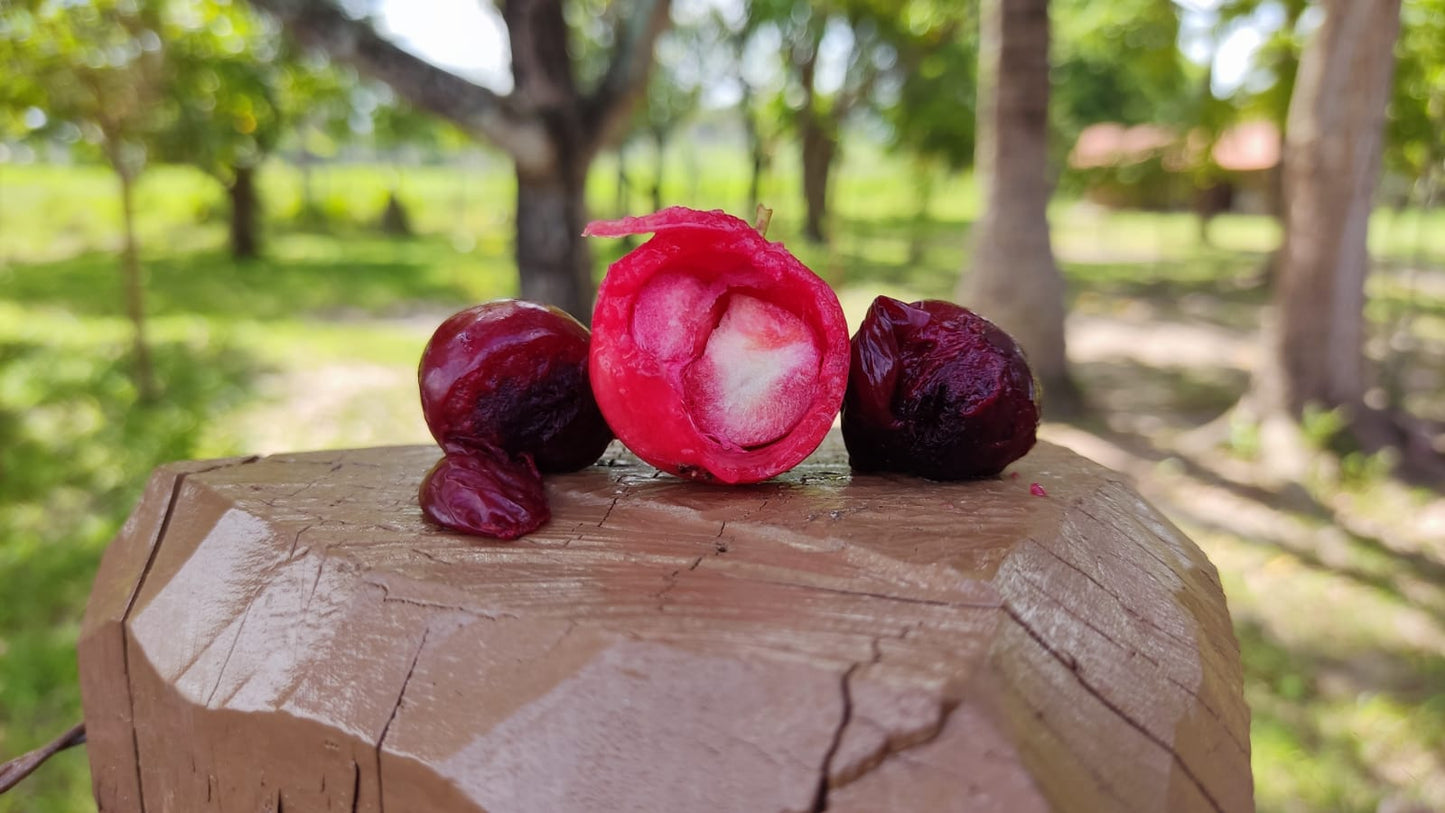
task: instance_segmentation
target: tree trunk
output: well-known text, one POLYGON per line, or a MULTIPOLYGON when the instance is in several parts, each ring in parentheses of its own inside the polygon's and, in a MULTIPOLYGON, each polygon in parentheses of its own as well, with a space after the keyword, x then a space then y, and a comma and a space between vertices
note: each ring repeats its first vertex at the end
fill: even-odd
POLYGON ((233 258, 239 260, 255 259, 260 254, 259 230, 259 199, 255 184, 255 168, 250 166, 236 166, 234 170, 233 180, 227 189, 231 207, 230 230, 230 245, 233 258))
POLYGON ((591 273, 591 259, 588 244, 580 236, 587 222, 584 194, 586 167, 572 172, 562 171, 541 175, 518 170, 517 225, 516 261, 520 270, 521 295, 523 299, 551 304, 564 309, 585 324, 590 324, 594 288, 591 273))
POLYGON ((756 113, 753 107, 751 87, 744 83, 743 98, 741 104, 742 115, 751 164, 748 191, 748 204, 747 211, 755 211, 761 203, 761 192, 762 178, 766 168, 768 156, 766 151, 756 113))
POLYGON ((1289 114, 1284 183, 1287 203, 1284 242, 1276 289, 1277 331, 1270 339, 1269 351, 1278 361, 1279 382, 1269 382, 1273 405, 1298 418, 1307 404, 1358 411, 1364 403, 1366 380, 1363 351, 1365 284, 1369 263, 1366 240, 1373 195, 1380 169, 1383 127, 1393 68, 1393 45, 1398 31, 1401 0, 1329 0, 1324 18, 1302 60, 1289 114))
POLYGON ((1283 191, 1285 234, 1277 271, 1274 315, 1265 329, 1266 352, 1254 378, 1250 408, 1258 412, 1270 462, 1282 461, 1283 475, 1299 476, 1305 459, 1295 424, 1310 407, 1342 411, 1349 439, 1364 452, 1398 449, 1401 473, 1424 482, 1445 483, 1445 458, 1432 446, 1432 429, 1404 412, 1390 410, 1364 355, 1368 224, 1381 162, 1383 131, 1394 66, 1393 47, 1399 31, 1401 0, 1327 0, 1323 20, 1302 57, 1289 112, 1285 141, 1283 191))
POLYGON ((802 156, 803 188, 806 211, 805 236, 813 242, 821 243, 827 240, 826 227, 829 180, 838 145, 835 135, 825 123, 813 112, 804 116, 801 136, 802 156))
POLYGON ((140 399, 144 402, 153 402, 158 399, 159 393, 154 374, 146 332, 143 279, 138 256, 138 242, 135 234, 133 188, 134 178, 122 170, 118 175, 120 180, 123 211, 122 277, 127 314, 133 325, 134 376, 140 399))
POLYGON ((661 130, 654 130, 651 134, 653 139, 654 147, 654 168, 652 193, 653 211, 660 211, 663 207, 663 181, 665 170, 665 161, 666 155, 665 151, 667 138, 661 130))
POLYGON ((1047 167, 1047 115, 1049 91, 1049 21, 1047 0, 983 0, 982 9, 976 167, 986 211, 974 231, 973 269, 960 283, 960 299, 1014 336, 1026 352, 1032 369, 1042 386, 1045 417, 1056 418, 1078 413, 1082 398, 1070 375, 1064 348, 1065 286, 1052 251, 1046 210, 1051 191, 1047 167))

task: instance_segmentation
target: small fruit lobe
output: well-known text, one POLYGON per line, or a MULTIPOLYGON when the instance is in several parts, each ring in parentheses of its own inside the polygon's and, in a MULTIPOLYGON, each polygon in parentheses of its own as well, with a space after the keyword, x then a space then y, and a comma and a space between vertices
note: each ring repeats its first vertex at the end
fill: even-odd
POLYGON ((538 529, 550 519, 541 476, 530 456, 511 457, 495 448, 476 448, 467 453, 448 453, 426 475, 420 488, 419 500, 424 516, 435 523, 452 530, 506 540, 514 539, 538 529))
POLYGON ((1047 492, 1041 484, 1035 482, 1030 484, 1030 493, 1034 496, 1039 497, 1043 497, 1047 496, 1047 492))

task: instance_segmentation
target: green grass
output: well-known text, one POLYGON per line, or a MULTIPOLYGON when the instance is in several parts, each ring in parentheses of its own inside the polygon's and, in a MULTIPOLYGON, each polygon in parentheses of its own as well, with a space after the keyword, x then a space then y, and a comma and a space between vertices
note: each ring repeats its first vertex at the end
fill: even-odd
MULTIPOLYGON (((80 719, 73 642, 99 554, 133 504, 149 470, 165 460, 287 448, 425 441, 415 403, 413 365, 433 325, 452 309, 517 291, 511 255, 513 184, 509 167, 493 154, 476 152, 447 167, 326 166, 311 173, 312 207, 303 207, 303 175, 275 161, 260 174, 267 224, 265 259, 237 264, 224 252, 224 200, 217 184, 190 170, 162 167, 148 170, 137 189, 152 341, 164 397, 157 405, 137 402, 117 267, 119 211, 114 180, 100 167, 0 166, 0 756, 27 750, 80 719), (372 228, 392 187, 409 206, 417 237, 388 240, 372 228)), ((1077 428, 1131 449, 1146 466, 1141 486, 1196 538, 1220 567, 1243 646, 1258 798, 1262 810, 1371 810, 1385 797, 1445 804, 1436 770, 1445 747, 1445 600, 1441 544, 1402 555, 1398 538, 1427 538, 1437 496, 1400 489, 1365 465, 1354 481, 1322 478, 1305 509, 1254 496, 1283 531, 1203 521, 1188 510, 1199 484, 1228 485, 1228 461, 1216 472, 1170 448, 1169 437, 1227 409, 1248 382, 1238 365, 1173 365, 1107 354, 1079 362, 1079 374, 1103 410, 1077 428), (1374 532, 1338 530, 1339 507, 1374 532)), ((1058 200, 1050 209, 1055 244, 1078 316, 1138 327, 1205 326, 1248 343, 1268 300, 1259 271, 1280 238, 1276 225, 1263 217, 1216 218, 1207 247, 1187 214, 1106 212, 1074 200, 1058 200)), ((922 214, 915 171, 894 158, 852 146, 833 190, 832 243, 818 247, 801 239, 795 157, 780 153, 764 192, 775 213, 770 237, 782 240, 836 287, 854 324, 874 296, 951 297, 968 256, 968 231, 978 216, 977 191, 969 177, 938 178, 922 214)), ((1406 403, 1439 414, 1445 369, 1445 213, 1381 212, 1371 236, 1383 270, 1372 278, 1370 313, 1396 364, 1406 403)), ((740 156, 714 147, 682 144, 669 157, 666 201, 744 213, 747 179, 740 156)), ((84 755, 68 752, 0 802, 0 812, 92 810, 84 755)), ((601 160, 588 187, 596 216, 619 215, 612 159, 601 160)), ((618 240, 597 243, 598 271, 624 249, 618 240)), ((647 209, 640 172, 626 210, 647 209)))

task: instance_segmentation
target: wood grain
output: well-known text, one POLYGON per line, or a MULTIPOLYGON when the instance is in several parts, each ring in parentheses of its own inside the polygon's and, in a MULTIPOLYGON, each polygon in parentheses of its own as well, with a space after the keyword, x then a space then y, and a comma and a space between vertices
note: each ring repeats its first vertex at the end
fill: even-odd
POLYGON ((1202 553, 1110 471, 1044 443, 998 479, 946 485, 902 477, 850 476, 836 436, 803 465, 773 482, 728 489, 667 478, 614 447, 597 467, 548 480, 554 520, 540 532, 511 544, 453 535, 423 523, 414 493, 439 451, 422 447, 352 450, 193 464, 160 470, 103 563, 81 635, 81 670, 95 790, 102 811, 506 811, 1253 810, 1246 711, 1239 654, 1216 572, 1202 553))

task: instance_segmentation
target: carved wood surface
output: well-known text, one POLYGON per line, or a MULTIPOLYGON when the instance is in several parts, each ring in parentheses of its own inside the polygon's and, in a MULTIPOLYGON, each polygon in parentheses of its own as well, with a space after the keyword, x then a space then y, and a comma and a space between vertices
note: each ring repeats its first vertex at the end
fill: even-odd
POLYGON ((1252 810, 1252 785, 1239 653, 1216 572, 1202 553, 1112 472, 1044 443, 999 479, 950 485, 892 476, 850 476, 835 435, 805 464, 770 483, 726 489, 664 477, 615 447, 598 466, 547 481, 554 518, 541 532, 510 544, 452 535, 424 524, 414 494, 439 451, 425 447, 366 449, 179 464, 160 469, 102 564, 81 633, 80 668, 95 792, 102 811, 673 811, 1252 810))

